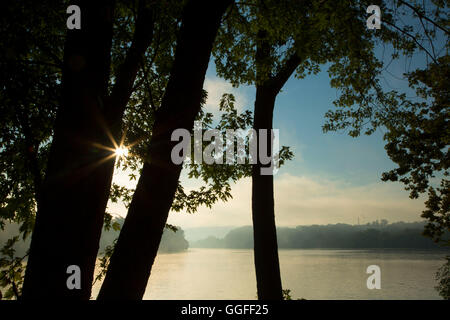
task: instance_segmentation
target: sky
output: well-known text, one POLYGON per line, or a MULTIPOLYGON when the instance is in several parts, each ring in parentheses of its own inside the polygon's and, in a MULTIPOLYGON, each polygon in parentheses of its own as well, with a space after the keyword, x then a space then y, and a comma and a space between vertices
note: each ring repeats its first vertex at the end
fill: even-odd
MULTIPOLYGON (((274 128, 279 129, 280 137, 280 145, 290 146, 295 158, 283 165, 274 177, 276 222, 278 226, 288 226, 343 223, 354 224, 386 219, 390 222, 405 221, 419 221, 424 199, 412 200, 399 182, 381 182, 381 173, 396 167, 384 151, 383 131, 379 130, 370 136, 350 137, 344 132, 322 133, 325 112, 333 108, 332 102, 337 96, 337 91, 330 87, 328 74, 325 69, 317 75, 313 75, 301 80, 291 77, 277 98, 274 114, 274 128)), ((251 225, 251 178, 245 178, 232 185, 233 198, 225 203, 221 202, 215 204, 212 208, 200 207, 197 213, 170 212, 168 222, 185 228, 238 226, 251 225)), ((209 92, 205 109, 217 116, 220 96, 224 93, 234 93, 238 110, 253 110, 255 88, 251 86, 232 87, 230 83, 216 76, 214 64, 211 60, 203 87, 209 92)), ((187 178, 186 173, 182 172, 181 181, 186 191, 201 187, 201 182, 187 178)), ((115 172, 114 182, 133 188, 135 184, 128 181, 127 172, 115 172)), ((406 83, 387 74, 385 82, 387 87, 394 88, 405 87, 406 83)), ((117 215, 126 216, 126 210, 123 205, 109 203, 109 211, 117 215)), ((405 70, 402 66, 403 60, 390 66, 392 74, 401 74, 405 70)))

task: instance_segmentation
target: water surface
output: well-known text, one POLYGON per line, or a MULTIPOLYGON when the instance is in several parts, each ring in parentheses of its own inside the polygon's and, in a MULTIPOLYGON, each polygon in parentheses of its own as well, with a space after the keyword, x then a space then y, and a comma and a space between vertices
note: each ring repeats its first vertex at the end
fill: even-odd
MULTIPOLYGON (((292 298, 319 299, 441 299, 434 287, 436 283, 434 277, 437 270, 444 262, 445 252, 439 251, 376 249, 378 250, 318 250, 312 249, 296 250, 279 250, 283 287, 291 289, 292 298), (368 290, 366 283, 369 274, 365 272, 369 265, 378 265, 381 269, 381 290, 368 290)), ((208 249, 192 248, 185 252, 158 255, 143 299, 256 299, 256 284, 252 249, 208 249)), ((98 293, 99 285, 95 285, 93 292, 93 297, 98 293)))

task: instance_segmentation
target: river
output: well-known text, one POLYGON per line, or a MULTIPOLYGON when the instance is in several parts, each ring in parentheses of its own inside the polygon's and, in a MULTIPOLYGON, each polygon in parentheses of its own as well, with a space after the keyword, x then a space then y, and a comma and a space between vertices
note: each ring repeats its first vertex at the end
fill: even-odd
MULTIPOLYGON (((320 299, 441 299, 434 287, 436 286, 435 273, 444 262, 446 252, 438 251, 384 249, 356 250, 326 250, 322 249, 286 250, 280 249, 279 253, 283 287, 291 290, 291 298, 320 299), (366 282, 369 275, 365 271, 370 264, 380 266, 381 276, 381 289, 368 290, 366 282)), ((252 249, 209 249, 191 248, 184 252, 158 255, 143 299, 256 299, 256 284, 252 249)), ((93 287, 93 297, 97 295, 99 288, 99 283, 93 287)))

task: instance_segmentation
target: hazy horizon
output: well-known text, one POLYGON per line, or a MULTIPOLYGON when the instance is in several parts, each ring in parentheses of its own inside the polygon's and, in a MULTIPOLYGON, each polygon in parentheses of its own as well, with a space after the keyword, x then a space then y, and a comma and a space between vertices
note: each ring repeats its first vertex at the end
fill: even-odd
MULTIPOLYGON (((234 229, 249 227, 253 227, 250 223, 249 225, 222 226, 213 226, 191 227, 186 228, 181 225, 177 225, 184 231, 185 238, 189 243, 204 239, 211 236, 218 238, 224 238, 228 232, 234 229)), ((345 224, 355 226, 359 224, 335 223, 330 223, 328 224, 315 224, 293 225, 277 225, 277 229, 286 228, 294 228, 304 226, 312 226, 316 225, 323 226, 341 224, 345 224)), ((425 224, 425 220, 407 221, 389 221, 388 219, 384 219, 388 221, 389 225, 397 223, 421 223, 425 224)), ((364 223, 360 222, 359 225, 363 226, 376 221, 369 221, 364 223)), ((383 218, 378 221, 381 222, 383 218)))

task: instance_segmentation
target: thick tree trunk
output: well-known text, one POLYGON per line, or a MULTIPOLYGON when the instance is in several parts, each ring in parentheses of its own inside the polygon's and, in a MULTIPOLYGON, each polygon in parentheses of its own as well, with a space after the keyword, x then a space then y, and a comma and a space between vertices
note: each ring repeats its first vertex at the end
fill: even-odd
POLYGON ((114 165, 114 158, 104 161, 109 155, 107 151, 98 149, 91 144, 97 143, 109 145, 99 123, 104 109, 108 107, 107 90, 110 68, 110 55, 112 35, 112 13, 113 7, 109 1, 87 2, 79 4, 82 11, 81 30, 68 31, 64 54, 62 104, 57 116, 56 125, 48 166, 39 204, 35 226, 33 233, 23 291, 22 299, 33 299, 70 298, 89 299, 93 272, 97 252, 94 243, 99 239, 100 233, 97 226, 102 224, 103 213, 108 199, 108 188, 104 188, 112 182, 110 173, 114 165), (69 290, 66 285, 67 269, 71 265, 78 265, 81 269, 81 290, 69 290))
MULTIPOLYGON (((263 166, 258 160, 257 164, 253 165, 252 172, 252 211, 254 242, 254 254, 258 299, 263 300, 282 300, 282 288, 279 263, 274 208, 274 198, 273 175, 261 175, 261 169, 263 166)), ((254 115, 254 128, 258 134, 258 153, 259 151, 259 129, 266 129, 268 133, 266 143, 268 150, 271 150, 271 133, 274 107, 276 95, 276 91, 271 86, 257 85, 254 115)))
MULTIPOLYGON (((89 299, 105 210, 108 200, 115 159, 113 153, 105 148, 114 148, 112 138, 118 141, 121 128, 123 114, 140 61, 138 52, 144 53, 152 37, 140 35, 139 42, 135 38, 113 89, 112 98, 108 97, 108 83, 110 75, 110 59, 112 36, 113 1, 81 1, 81 30, 72 30, 68 31, 64 54, 61 107, 58 111, 54 136, 45 179, 38 202, 38 211, 33 233, 22 296, 23 299, 89 299), (69 276, 66 269, 71 265, 78 265, 81 271, 81 289, 69 289, 66 283, 69 276)), ((151 28, 145 32, 153 33, 151 28)))
POLYGON ((174 63, 161 107, 157 112, 150 145, 146 161, 112 257, 98 299, 142 299, 147 283, 177 186, 182 166, 173 164, 171 158, 171 151, 176 142, 171 142, 171 133, 178 128, 192 130, 194 120, 200 109, 202 88, 213 44, 222 16, 231 0, 212 1, 208 0, 189 1, 184 10, 182 25, 178 39, 174 63))

